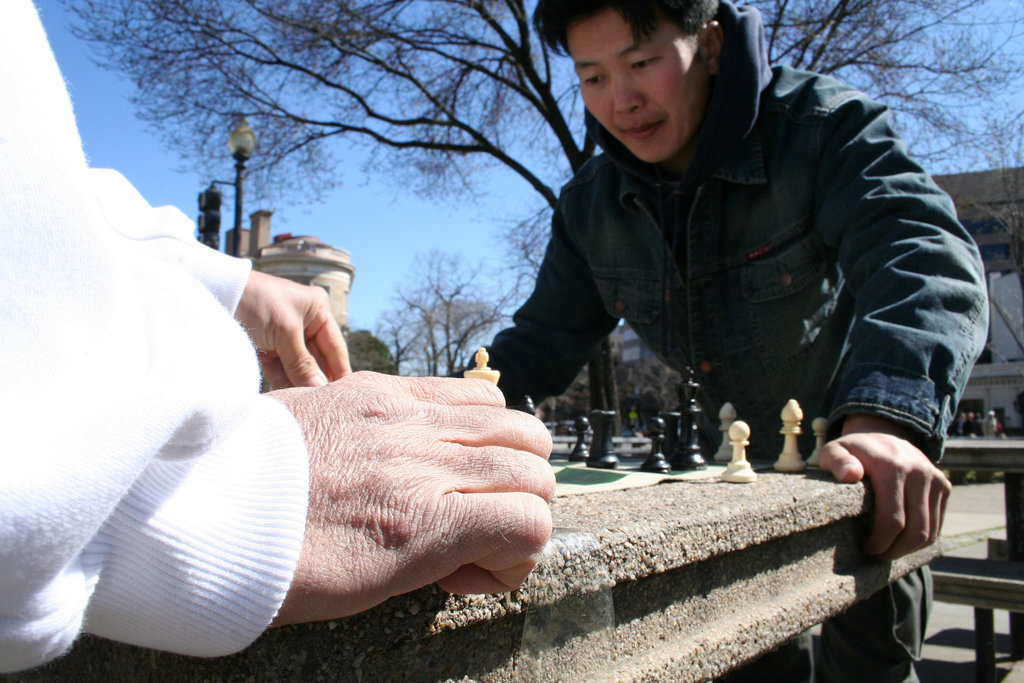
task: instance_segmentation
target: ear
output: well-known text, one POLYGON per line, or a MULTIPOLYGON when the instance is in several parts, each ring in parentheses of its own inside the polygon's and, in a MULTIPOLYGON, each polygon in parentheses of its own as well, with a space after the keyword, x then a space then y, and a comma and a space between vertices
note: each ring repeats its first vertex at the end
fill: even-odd
POLYGON ((719 67, 720 57, 723 45, 723 31, 721 25, 716 19, 704 25, 698 34, 698 48, 703 54, 707 61, 709 73, 712 75, 717 75, 719 71, 719 67))

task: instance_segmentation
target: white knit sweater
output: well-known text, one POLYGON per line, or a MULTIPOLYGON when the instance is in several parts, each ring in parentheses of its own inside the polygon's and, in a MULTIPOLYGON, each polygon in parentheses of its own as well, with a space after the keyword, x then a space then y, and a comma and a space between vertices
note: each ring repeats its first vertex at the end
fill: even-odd
POLYGON ((202 247, 192 236, 192 221, 175 209, 153 209, 116 172, 88 170, 65 87, 30 0, 0 1, 0 459, 0 672, 35 666, 64 652, 81 631, 135 644, 198 656, 226 654, 246 647, 267 627, 283 600, 301 548, 307 497, 307 463, 302 434, 292 416, 274 399, 258 395, 259 371, 251 343, 231 316, 248 278, 248 264, 202 247))

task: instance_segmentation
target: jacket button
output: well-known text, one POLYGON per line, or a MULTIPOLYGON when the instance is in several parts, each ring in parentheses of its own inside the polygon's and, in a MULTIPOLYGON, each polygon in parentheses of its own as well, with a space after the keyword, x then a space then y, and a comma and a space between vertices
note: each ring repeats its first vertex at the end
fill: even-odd
POLYGON ((781 274, 779 278, 779 282, 782 287, 788 287, 792 284, 793 280, 793 276, 790 272, 786 271, 781 274))
POLYGON ((698 364, 698 368, 702 373, 707 374, 711 373, 713 369, 713 363, 709 360, 703 360, 698 364))
POLYGON ((620 314, 625 312, 626 308, 626 303, 621 299, 616 302, 615 306, 615 310, 620 314))

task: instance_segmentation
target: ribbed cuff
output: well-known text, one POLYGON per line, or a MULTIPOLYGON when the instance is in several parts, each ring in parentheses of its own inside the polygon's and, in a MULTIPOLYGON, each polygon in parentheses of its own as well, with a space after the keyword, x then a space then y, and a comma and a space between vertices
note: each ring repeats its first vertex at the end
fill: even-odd
POLYGON ((268 627, 284 599, 298 559, 304 533, 308 491, 308 464, 303 436, 291 413, 271 397, 258 397, 244 423, 214 450, 190 461, 154 461, 122 501, 84 554, 83 565, 100 567, 99 580, 86 615, 85 632, 141 646, 196 656, 217 656, 236 652, 248 646, 268 627))

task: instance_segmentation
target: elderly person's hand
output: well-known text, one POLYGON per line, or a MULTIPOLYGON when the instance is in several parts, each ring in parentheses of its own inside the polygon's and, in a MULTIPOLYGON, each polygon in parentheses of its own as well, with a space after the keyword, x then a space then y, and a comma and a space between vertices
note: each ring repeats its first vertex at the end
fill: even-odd
POLYGON ((310 458, 310 502, 303 548, 294 580, 274 625, 329 619, 352 614, 395 596, 435 582, 450 592, 497 593, 518 588, 535 564, 552 530, 548 501, 554 493, 555 480, 547 460, 553 443, 544 425, 534 417, 505 407, 501 391, 484 380, 441 378, 404 378, 361 372, 319 389, 292 389, 270 393, 290 409, 305 432, 310 458))

